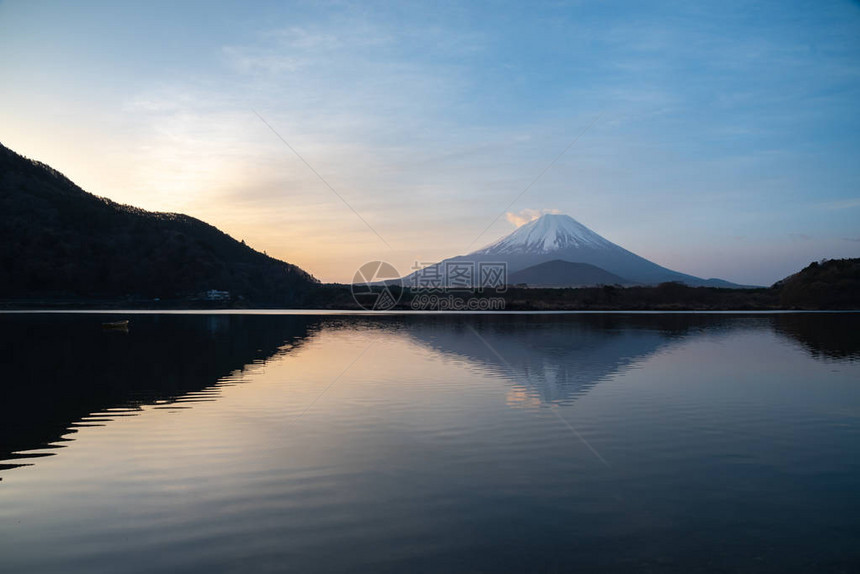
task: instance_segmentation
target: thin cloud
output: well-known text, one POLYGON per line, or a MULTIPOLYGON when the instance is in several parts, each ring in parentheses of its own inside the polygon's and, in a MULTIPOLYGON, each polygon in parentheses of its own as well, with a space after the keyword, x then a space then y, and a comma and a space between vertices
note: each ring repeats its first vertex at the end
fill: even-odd
POLYGON ((262 72, 274 75, 286 72, 295 72, 307 63, 301 59, 286 55, 272 54, 257 48, 233 46, 223 46, 222 53, 231 67, 241 73, 250 74, 256 72, 262 72))
POLYGON ((847 209, 851 208, 860 207, 860 198, 850 198, 843 200, 835 201, 823 203, 818 204, 818 207, 823 209, 832 210, 847 209))
POLYGON ((518 212, 508 212, 504 215, 508 221, 518 227, 537 219, 543 215, 548 213, 555 214, 560 214, 561 210, 554 209, 524 209, 518 212))

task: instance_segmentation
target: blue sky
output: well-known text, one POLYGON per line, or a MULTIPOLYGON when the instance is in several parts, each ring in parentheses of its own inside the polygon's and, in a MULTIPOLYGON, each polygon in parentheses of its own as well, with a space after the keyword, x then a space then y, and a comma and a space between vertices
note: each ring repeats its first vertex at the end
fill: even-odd
POLYGON ((0 1, 0 143, 57 167, 90 192, 153 210, 186 211, 273 255, 298 264, 325 280, 347 281, 364 261, 384 258, 406 273, 414 261, 428 262, 463 253, 511 232, 516 213, 559 209, 620 245, 680 272, 767 285, 816 259, 860 256, 860 3, 847 1, 775 2, 320 3, 65 3, 0 1), (389 248, 276 137, 256 114, 262 116, 384 239, 389 248))

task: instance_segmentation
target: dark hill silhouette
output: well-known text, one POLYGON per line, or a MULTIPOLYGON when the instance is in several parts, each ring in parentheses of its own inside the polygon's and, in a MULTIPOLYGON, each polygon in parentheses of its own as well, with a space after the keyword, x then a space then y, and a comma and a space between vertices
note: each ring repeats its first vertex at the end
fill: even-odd
POLYGON ((860 309, 860 257, 851 259, 835 259, 812 263, 799 272, 777 282, 773 287, 779 291, 781 305, 790 308, 817 309, 860 309))
POLYGON ((508 278, 508 283, 514 285, 526 284, 531 287, 573 287, 603 285, 632 285, 632 282, 607 271, 597 266, 586 263, 577 263, 560 260, 554 260, 542 263, 511 273, 508 278))
POLYGON ((45 164, 23 157, 0 144, 0 299, 139 298, 188 299, 211 289, 229 292, 231 296, 255 304, 294 306, 301 303, 318 282, 302 269, 258 252, 208 224, 184 214, 151 212, 121 204, 87 193, 63 175, 45 164))

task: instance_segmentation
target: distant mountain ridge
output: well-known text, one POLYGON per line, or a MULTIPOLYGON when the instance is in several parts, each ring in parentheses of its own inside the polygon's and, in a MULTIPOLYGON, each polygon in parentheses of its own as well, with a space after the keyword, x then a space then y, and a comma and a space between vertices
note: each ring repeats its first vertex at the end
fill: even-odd
POLYGON ((290 306, 299 303, 318 282, 309 274, 296 266, 275 259, 257 251, 208 224, 184 214, 150 212, 95 196, 83 190, 56 170, 40 162, 28 159, 0 145, 0 298, 189 298, 209 290, 227 291, 230 297, 258 304, 290 306))
POLYGON ((560 260, 553 260, 529 267, 509 274, 507 282, 511 285, 520 285, 524 284, 530 287, 573 287, 603 285, 616 285, 627 286, 635 283, 600 268, 586 263, 576 263, 560 260))
MULTIPOLYGON (((654 285, 667 282, 679 282, 691 286, 705 286, 738 288, 743 286, 719 279, 704 279, 665 268, 623 248, 604 238, 569 216, 561 214, 544 214, 539 218, 521 226, 508 235, 485 247, 465 255, 450 258, 434 265, 444 277, 445 264, 458 263, 505 262, 509 275, 533 266, 555 260, 589 264, 634 283, 645 285, 654 285)), ((411 286, 424 271, 419 271, 404 278, 404 284, 411 286)))

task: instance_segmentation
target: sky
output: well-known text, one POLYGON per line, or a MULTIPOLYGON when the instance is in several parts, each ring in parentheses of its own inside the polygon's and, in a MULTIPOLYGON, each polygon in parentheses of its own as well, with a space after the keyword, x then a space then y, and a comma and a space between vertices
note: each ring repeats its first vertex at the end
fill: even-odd
POLYGON ((350 281, 363 262, 385 259, 405 274, 415 265, 466 253, 492 242, 541 212, 564 212, 614 242, 661 265, 698 276, 766 286, 820 258, 860 257, 860 2, 822 0, 807 2, 570 1, 538 2, 59 2, 0 0, 0 144, 53 166, 90 193, 151 210, 188 213, 269 254, 300 266, 324 281, 350 281))

